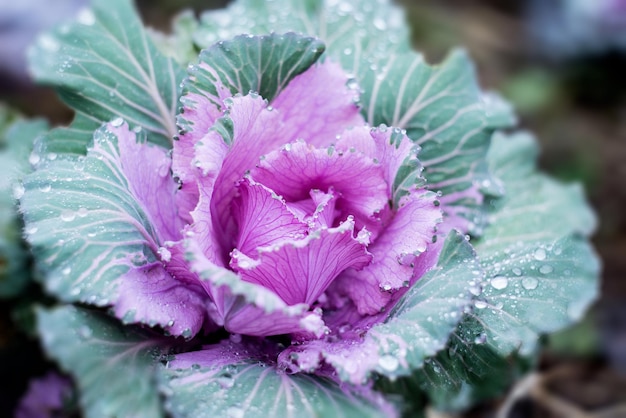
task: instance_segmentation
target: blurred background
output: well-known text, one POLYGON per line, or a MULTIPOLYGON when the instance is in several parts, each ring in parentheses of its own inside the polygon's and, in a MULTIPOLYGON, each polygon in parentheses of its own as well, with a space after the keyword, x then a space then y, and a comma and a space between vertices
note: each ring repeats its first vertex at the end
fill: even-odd
MULTIPOLYGON (((626 0, 397 0, 406 10, 411 27, 414 46, 432 63, 440 62, 451 48, 463 46, 474 59, 482 86, 488 90, 497 90, 517 108, 521 128, 535 133, 542 146, 540 165, 543 170, 564 181, 582 182, 600 221, 594 242, 604 264, 600 298, 581 324, 546 339, 538 372, 519 384, 507 397, 476 408, 463 416, 491 416, 508 401, 512 406, 510 417, 626 417, 626 0)), ((28 77, 24 53, 38 32, 69 18, 87 4, 87 0, 0 0, 0 101, 28 116, 43 116, 53 124, 68 124, 72 116, 50 90, 32 85, 28 77)), ((31 360, 0 365, 0 372, 5 382, 12 381, 12 388, 0 396, 0 411, 11 411, 17 396, 25 390, 28 376, 42 374, 46 367, 45 362, 32 360, 39 356, 38 346, 12 326, 11 301, 0 301, 0 354, 31 360)), ((225 6, 227 0, 138 0, 137 4, 147 25, 166 32, 174 13, 189 8, 198 11, 225 6)))

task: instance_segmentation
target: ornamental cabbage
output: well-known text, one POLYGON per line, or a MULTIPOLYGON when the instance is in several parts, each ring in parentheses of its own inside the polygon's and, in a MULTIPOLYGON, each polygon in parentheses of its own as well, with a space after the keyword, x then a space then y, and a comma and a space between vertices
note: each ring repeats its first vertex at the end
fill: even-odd
POLYGON ((431 402, 445 404, 489 373, 485 359, 532 354, 539 333, 557 330, 580 316, 594 296, 597 263, 585 239, 595 224, 578 188, 565 187, 534 171, 534 143, 526 133, 508 137, 496 131, 515 122, 510 108, 499 96, 479 90, 466 54, 456 50, 440 67, 432 67, 409 48, 399 11, 385 2, 361 2, 357 8, 342 2, 241 1, 194 23, 193 41, 179 34, 161 41, 164 51, 176 43, 205 47, 185 71, 153 45, 127 0, 98 1, 74 23, 40 38, 29 56, 37 79, 57 87, 62 98, 77 111, 72 126, 53 130, 38 140, 30 160, 34 170, 14 190, 25 220, 25 231, 47 291, 65 305, 38 313, 39 329, 46 351, 75 377, 87 415, 144 416, 203 416, 271 413, 283 415, 348 413, 389 416, 399 412, 379 391, 402 376, 414 379, 431 402))

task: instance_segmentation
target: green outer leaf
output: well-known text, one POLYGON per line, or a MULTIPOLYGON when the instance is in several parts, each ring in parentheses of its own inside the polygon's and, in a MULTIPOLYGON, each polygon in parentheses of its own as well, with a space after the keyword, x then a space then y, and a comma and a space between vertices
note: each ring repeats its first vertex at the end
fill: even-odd
POLYGON ((565 186, 543 175, 532 173, 532 166, 527 161, 536 151, 534 140, 527 134, 519 133, 509 138, 497 134, 489 156, 493 171, 504 180, 507 193, 505 198, 494 202, 495 209, 484 237, 475 244, 488 278, 478 307, 485 307, 474 312, 485 328, 488 344, 500 354, 506 355, 517 349, 523 354, 530 354, 536 346, 538 334, 559 330, 580 319, 586 309, 597 296, 598 289, 599 261, 586 238, 595 228, 595 217, 585 201, 582 189, 578 186, 565 186))
MULTIPOLYGON (((223 85, 234 95, 238 93, 243 94, 253 91, 269 101, 276 97, 292 78, 303 72, 315 63, 324 50, 324 45, 317 39, 290 33, 282 35, 274 34, 263 36, 240 35, 229 41, 223 41, 201 52, 198 65, 189 66, 189 78, 184 81, 184 94, 200 94, 212 98, 218 98, 217 84, 223 85)), ((222 103, 214 103, 220 108, 222 103)))
POLYGON ((453 334, 447 349, 428 361, 424 369, 417 372, 415 377, 437 407, 445 409, 464 409, 483 396, 493 396, 520 373, 518 361, 510 361, 518 355, 529 356, 536 348, 540 334, 559 330, 578 320, 597 295, 598 259, 586 239, 595 226, 594 216, 585 201, 580 187, 562 185, 546 176, 534 172, 537 147, 533 138, 526 133, 517 133, 510 137, 500 134, 495 135, 488 157, 492 171, 505 182, 506 197, 491 202, 493 209, 492 222, 475 246, 486 274, 483 284, 484 290, 476 299, 473 311, 467 315, 453 334))
POLYGON ((402 11, 389 1, 356 0, 352 1, 292 0, 238 0, 224 10, 206 12, 202 15, 200 25, 194 37, 195 41, 202 48, 206 48, 218 41, 244 33, 259 35, 266 34, 277 30, 281 32, 292 31, 318 37, 326 44, 328 56, 341 63, 346 70, 354 74, 359 73, 362 57, 382 56, 391 52, 410 49, 408 32, 402 11))
POLYGON ((80 392, 80 403, 87 417, 159 417, 164 416, 161 406, 156 381, 156 369, 155 364, 159 358, 158 341, 147 339, 138 333, 132 332, 128 326, 122 327, 119 323, 100 313, 66 305, 49 310, 38 310, 37 315, 39 334, 46 352, 60 364, 61 368, 74 377, 80 392))
POLYGON ((380 356, 379 363, 376 371, 389 377, 407 375, 414 369, 422 366, 425 359, 435 354, 444 347, 450 335, 462 317, 463 313, 471 303, 471 295, 469 289, 479 281, 483 274, 474 250, 462 235, 457 232, 451 232, 446 241, 439 257, 437 266, 421 278, 396 305, 385 323, 372 327, 367 338, 376 342, 380 356))
POLYGON ((173 417, 186 417, 201 418, 258 416, 281 417, 382 417, 387 415, 363 398, 350 394, 328 379, 302 373, 290 375, 250 357, 227 365, 218 364, 213 366, 199 365, 185 369, 162 368, 162 390, 166 397, 166 407, 173 417))
POLYGON ((439 66, 429 66, 418 53, 389 54, 385 61, 367 61, 359 75, 359 83, 363 90, 361 100, 366 121, 372 125, 384 124, 405 129, 409 137, 423 148, 418 157, 424 168, 423 176, 428 180, 427 188, 441 192, 444 196, 457 194, 446 206, 457 206, 462 212, 462 216, 468 219, 470 232, 479 236, 484 223, 482 199, 477 195, 478 190, 497 194, 499 191, 487 168, 486 157, 493 131, 505 121, 504 115, 495 104, 495 99, 486 100, 476 81, 473 65, 463 51, 456 50, 439 66))
POLYGON ((82 156, 87 152, 87 148, 93 137, 93 133, 100 125, 96 125, 92 120, 77 112, 70 126, 66 127, 57 127, 51 130, 36 140, 34 146, 34 151, 40 155, 58 155, 63 154, 67 155, 82 156))
MULTIPOLYGON (((504 392, 507 387, 524 373, 526 365, 515 356, 505 358, 501 356, 486 344, 486 337, 480 324, 465 317, 461 326, 452 334, 447 347, 435 356, 426 361, 423 368, 416 371, 412 376, 405 378, 410 384, 419 386, 428 396, 430 403, 439 410, 464 410, 469 408, 477 402, 484 399, 494 398, 504 392)), ((392 393, 396 392, 404 383, 400 381, 389 385, 385 390, 392 393)))
MULTIPOLYGON (((148 37, 130 0, 93 0, 93 10, 85 10, 78 14, 78 21, 41 36, 29 53, 31 71, 37 81, 56 87, 62 99, 77 112, 81 127, 93 131, 102 123, 117 117, 122 117, 134 125, 141 126, 147 130, 149 140, 164 146, 169 146, 176 131, 175 118, 180 82, 184 76, 184 70, 176 63, 159 52, 148 37)), ((91 137, 80 136, 86 145, 91 137)))
POLYGON ((148 218, 131 192, 117 160, 117 137, 104 127, 95 132, 94 143, 86 156, 68 159, 61 155, 51 161, 43 157, 39 169, 24 178, 25 193, 21 200, 21 208, 24 212, 27 236, 44 277, 46 288, 65 302, 82 302, 103 306, 116 301, 118 280, 132 265, 141 265, 155 260, 157 238, 148 218))
POLYGON ((34 139, 47 129, 47 123, 42 120, 17 120, 7 127, 0 127, 0 165, 5 172, 0 181, 0 297, 13 297, 20 293, 29 282, 32 272, 28 265, 29 255, 22 238, 22 223, 18 216, 16 202, 14 195, 19 196, 23 189, 16 181, 29 170, 28 158, 34 139))

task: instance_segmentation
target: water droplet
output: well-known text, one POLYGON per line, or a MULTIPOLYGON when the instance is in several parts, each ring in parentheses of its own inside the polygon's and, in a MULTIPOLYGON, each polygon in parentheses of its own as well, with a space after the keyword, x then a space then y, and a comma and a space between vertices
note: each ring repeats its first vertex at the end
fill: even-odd
POLYGON ((552 266, 548 265, 544 265, 540 267, 539 271, 543 274, 548 274, 552 272, 554 270, 552 266))
POLYGON ((80 207, 78 211, 77 210, 77 215, 82 218, 83 217, 87 216, 88 212, 89 211, 85 208, 84 207, 80 207))
POLYGON ((502 276, 497 276, 493 278, 492 278, 490 282, 491 286, 497 290, 501 290, 505 289, 508 285, 508 280, 506 277, 502 276))
POLYGON ((66 276, 70 274, 72 270, 71 267, 65 267, 61 272, 62 274, 66 276))
POLYGON ((474 306, 478 309, 483 309, 487 307, 487 303, 485 301, 477 300, 474 302, 474 306))
POLYGON ((16 199, 21 199, 23 196, 25 192, 25 189, 23 185, 24 184, 18 183, 14 185, 13 190, 13 197, 16 199))
POLYGON ((164 247, 161 247, 158 249, 158 253, 160 257, 163 262, 168 263, 171 261, 171 253, 168 249, 164 247))
POLYGON ((39 190, 44 193, 46 193, 50 191, 51 189, 51 185, 49 183, 45 183, 39 186, 39 190))
POLYGON ((245 414, 244 410, 241 408, 236 406, 232 406, 227 409, 226 413, 228 418, 244 418, 245 414))
POLYGON ((93 333, 92 329, 87 326, 82 326, 78 329, 78 333, 82 338, 86 339, 91 337, 93 333))
POLYGON ((60 49, 60 45, 58 41, 50 35, 49 34, 45 34, 39 38, 38 42, 39 44, 42 48, 52 52, 56 52, 60 49))
POLYGON ((66 222, 70 222, 74 220, 76 216, 75 212, 67 210, 62 212, 61 212, 60 216, 61 220, 65 221, 66 222))
POLYGON ((522 285, 525 289, 529 290, 533 290, 537 288, 539 282, 536 278, 532 277, 525 277, 522 281, 522 285))
POLYGON ((85 8, 85 9, 80 10, 77 15, 76 19, 79 23, 83 25, 90 26, 94 24, 96 20, 95 17, 94 13, 89 9, 85 8))
POLYGON ((374 18, 373 24, 377 29, 382 31, 386 30, 387 26, 386 22, 381 18, 376 18, 375 20, 374 18))
POLYGON ((32 152, 34 153, 31 153, 28 160, 31 165, 33 166, 37 165, 40 161, 41 160, 40 156, 36 153, 32 152))
POLYGON ((482 292, 482 287, 479 285, 473 285, 469 287, 469 289, 470 293, 475 296, 479 296, 482 292))
POLYGON ((476 337, 474 341, 474 343, 479 345, 484 344, 487 340, 487 335, 484 333, 482 333, 476 337))
POLYGON ((379 366, 384 370, 390 372, 391 372, 395 371, 398 367, 399 366, 399 362, 397 358, 393 356, 389 355, 386 355, 379 358, 378 362, 379 366))
POLYGON ((118 117, 110 122, 111 126, 116 127, 121 127, 124 122, 124 120, 120 117, 118 117))
POLYGON ((516 276, 521 276, 522 274, 522 270, 518 268, 513 268, 512 271, 516 276))
POLYGON ((546 253, 545 249, 541 248, 538 248, 534 253, 534 258, 539 261, 542 261, 546 259, 546 253))

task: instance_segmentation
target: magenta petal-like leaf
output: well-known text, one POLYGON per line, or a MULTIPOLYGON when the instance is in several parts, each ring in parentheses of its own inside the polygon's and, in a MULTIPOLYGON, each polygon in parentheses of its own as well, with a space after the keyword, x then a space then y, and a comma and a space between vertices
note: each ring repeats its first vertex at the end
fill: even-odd
POLYGON ((191 214, 194 223, 186 227, 186 234, 195 236, 195 240, 198 244, 198 250, 213 263, 221 267, 227 266, 227 258, 228 252, 227 247, 223 246, 221 242, 226 241, 224 237, 220 238, 213 222, 213 215, 210 209, 211 190, 201 188, 197 207, 191 214))
POLYGON ((358 100, 358 87, 346 74, 340 65, 327 60, 325 62, 311 67, 305 72, 294 78, 271 104, 279 111, 284 124, 281 130, 281 135, 285 143, 303 139, 307 142, 318 147, 326 147, 335 141, 335 137, 345 129, 354 126, 361 126, 365 123, 356 104, 358 100))
POLYGON ((171 161, 165 149, 145 142, 137 142, 137 133, 130 130, 126 123, 121 123, 121 118, 119 123, 109 123, 106 128, 118 137, 119 161, 130 191, 146 212, 153 227, 156 231, 160 241, 180 239, 183 223, 177 214, 174 198, 177 185, 172 179, 170 173, 171 161))
POLYGON ((379 349, 375 342, 368 340, 337 339, 332 341, 326 340, 318 340, 310 341, 298 346, 292 346, 281 353, 278 359, 279 366, 293 373, 304 372, 319 369, 323 363, 331 365, 339 374, 341 380, 357 385, 365 384, 372 371, 376 369, 380 360, 379 349))
POLYGON ((316 189, 327 192, 331 187, 337 196, 342 196, 338 206, 343 216, 353 215, 358 229, 365 225, 370 229, 376 228, 377 214, 384 210, 388 205, 387 183, 384 178, 382 168, 370 158, 359 153, 345 153, 333 152, 333 149, 317 149, 301 141, 297 141, 267 155, 251 173, 253 179, 263 184, 285 198, 289 202, 296 202, 310 198, 310 191, 316 189))
POLYGON ((268 109, 267 103, 262 97, 254 95, 232 97, 228 106, 228 116, 232 121, 233 129, 229 152, 225 157, 219 174, 214 184, 213 196, 211 202, 211 209, 215 217, 214 225, 220 231, 224 228, 228 228, 231 220, 230 213, 230 205, 236 193, 236 184, 244 175, 246 171, 254 167, 258 162, 260 156, 279 146, 284 140, 280 134, 280 118, 277 112, 268 109))
POLYGON ((290 306, 272 291, 256 284, 243 281, 236 273, 216 265, 201 252, 199 244, 195 236, 187 241, 187 250, 191 270, 199 275, 202 285, 210 296, 215 306, 209 313, 212 319, 228 331, 233 333, 259 336, 263 336, 296 333, 302 333, 319 337, 327 330, 319 312, 311 312, 307 304, 295 304, 290 306))
POLYGON ((172 163, 173 174, 181 181, 182 185, 179 195, 183 203, 191 202, 184 206, 183 216, 189 213, 195 206, 194 200, 197 200, 198 194, 196 186, 196 180, 198 175, 197 168, 193 165, 196 144, 202 140, 209 132, 213 125, 222 115, 224 105, 222 101, 231 96, 230 91, 217 82, 215 95, 205 91, 201 92, 193 92, 187 91, 180 99, 182 108, 177 120, 180 132, 173 144, 172 163))
POLYGON ((186 416, 201 417, 225 416, 314 417, 398 417, 398 411, 379 393, 373 390, 370 385, 354 386, 346 383, 340 384, 331 376, 286 373, 280 364, 276 364, 275 360, 282 347, 273 342, 244 338, 224 341, 217 344, 205 346, 199 351, 177 354, 160 372, 165 379, 161 380, 163 393, 166 397, 170 411, 186 411, 186 416), (197 399, 210 401, 204 402, 197 399))
POLYGON ((368 249, 373 255, 372 263, 360 271, 350 269, 340 276, 335 283, 334 289, 350 296, 361 314, 375 314, 385 307, 391 299, 393 292, 408 286, 414 281, 416 261, 432 244, 436 226, 441 220, 441 212, 435 204, 436 196, 433 192, 415 191, 401 199, 399 209, 385 229, 368 249))
POLYGON ((116 316, 127 322, 141 322, 161 326, 169 333, 176 336, 182 335, 189 338, 197 333, 201 328, 206 317, 207 295, 199 293, 189 288, 183 283, 173 278, 163 267, 159 262, 155 264, 132 268, 120 278, 119 291, 120 295, 114 309, 116 316))
POLYGON ((356 151, 375 159, 379 161, 384 170, 384 177, 389 186, 389 193, 392 197, 398 188, 410 189, 415 186, 417 182, 421 180, 422 167, 417 158, 419 147, 408 138, 403 130, 383 126, 376 128, 370 128, 366 126, 345 130, 335 144, 336 149, 346 152, 356 151))
POLYGON ((261 285, 277 294, 289 305, 305 303, 310 305, 316 301, 337 275, 347 268, 361 269, 370 262, 371 256, 366 250, 367 243, 361 237, 353 238, 354 222, 349 219, 336 228, 319 230, 311 233, 306 239, 284 243, 279 246, 259 248, 259 260, 242 259, 235 250, 231 264, 244 280, 261 285))
POLYGON ((475 212, 475 207, 483 204, 484 200, 484 195, 479 189, 478 185, 474 184, 465 190, 451 193, 441 196, 440 200, 443 211, 446 217, 446 221, 442 224, 441 231, 444 235, 455 228, 464 234, 475 229, 476 225, 472 225, 476 219, 475 212), (467 202, 464 204, 459 204, 459 202, 467 202))
POLYGON ((257 258, 257 248, 270 246, 283 241, 301 239, 305 237, 308 230, 307 224, 298 220, 294 213, 290 211, 282 198, 266 187, 248 178, 244 178, 238 187, 239 195, 234 202, 234 215, 239 228, 236 249, 250 257, 257 258))

